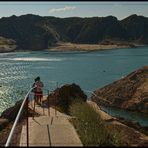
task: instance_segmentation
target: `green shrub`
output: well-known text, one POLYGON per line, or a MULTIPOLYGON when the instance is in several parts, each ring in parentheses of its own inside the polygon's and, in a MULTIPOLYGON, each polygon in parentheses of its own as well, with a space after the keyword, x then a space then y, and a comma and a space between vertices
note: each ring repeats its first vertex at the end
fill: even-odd
POLYGON ((86 102, 75 100, 72 104, 70 108, 70 114, 77 118, 73 118, 71 121, 76 129, 84 146, 118 146, 119 144, 118 135, 117 135, 112 131, 111 133, 110 131, 106 126, 104 122, 91 106, 89 106, 86 102))

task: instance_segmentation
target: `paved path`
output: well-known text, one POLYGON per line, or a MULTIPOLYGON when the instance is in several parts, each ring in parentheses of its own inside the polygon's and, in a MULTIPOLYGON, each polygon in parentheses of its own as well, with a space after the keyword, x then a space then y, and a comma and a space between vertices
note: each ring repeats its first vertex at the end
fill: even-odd
MULTIPOLYGON (((50 116, 48 116, 48 111, 49 110, 45 109, 43 114, 43 110, 40 106, 36 106, 36 111, 41 114, 41 116, 32 118, 33 117, 29 117, 29 146, 83 146, 73 126, 69 121, 68 119, 71 118, 70 116, 63 114, 57 111, 56 116, 55 114, 55 110, 52 108, 50 108, 50 116)), ((26 126, 23 126, 20 141, 20 146, 26 146, 26 126)))

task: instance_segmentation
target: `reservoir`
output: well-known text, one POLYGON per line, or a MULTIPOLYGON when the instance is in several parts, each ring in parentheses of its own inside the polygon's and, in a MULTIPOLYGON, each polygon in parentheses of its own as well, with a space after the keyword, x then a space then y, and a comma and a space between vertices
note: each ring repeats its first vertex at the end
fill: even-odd
MULTIPOLYGON (((133 71, 142 67, 148 65, 148 47, 137 47, 139 48, 123 49, 117 49, 107 50, 88 52, 56 52, 40 51, 22 52, 4 53, 0 53, 0 114, 7 108, 14 105, 17 100, 23 99, 25 95, 32 85, 36 77, 40 76, 45 85, 45 89, 44 93, 46 94, 47 90, 54 90, 58 86, 65 84, 75 83, 79 85, 84 90, 88 90, 93 91, 106 85, 125 76, 133 71)), ((140 114, 135 115, 131 115, 127 113, 123 115, 131 116, 130 120, 131 119, 137 120, 147 126, 148 126, 148 118, 140 114)), ((113 114, 117 114, 117 111, 112 110, 109 108, 105 110, 113 114)), ((122 113, 121 111, 120 115, 123 116, 122 113)))

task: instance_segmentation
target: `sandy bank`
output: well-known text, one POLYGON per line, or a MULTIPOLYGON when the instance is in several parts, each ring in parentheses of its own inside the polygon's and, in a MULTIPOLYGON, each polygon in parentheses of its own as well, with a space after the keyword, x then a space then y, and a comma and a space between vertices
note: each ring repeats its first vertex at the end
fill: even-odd
POLYGON ((137 46, 129 44, 110 44, 106 45, 100 44, 82 44, 70 43, 66 42, 68 43, 63 43, 59 42, 61 43, 56 44, 56 46, 53 46, 46 50, 51 51, 93 51, 102 50, 113 49, 126 48, 130 48, 137 47, 137 46))

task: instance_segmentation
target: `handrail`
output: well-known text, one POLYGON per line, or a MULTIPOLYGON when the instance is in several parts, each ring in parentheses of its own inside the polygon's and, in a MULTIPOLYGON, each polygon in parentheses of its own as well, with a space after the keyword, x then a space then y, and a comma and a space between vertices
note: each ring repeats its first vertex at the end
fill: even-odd
POLYGON ((92 91, 88 90, 84 90, 84 92, 88 92, 92 94, 96 97, 100 99, 109 103, 112 103, 108 100, 107 100, 100 98, 92 91))
POLYGON ((23 101, 23 102, 20 108, 14 123, 8 138, 6 143, 5 146, 6 147, 8 147, 10 143, 12 136, 14 132, 14 130, 16 126, 20 116, 25 103, 30 93, 35 87, 34 87, 30 89, 26 95, 24 100, 23 101))

